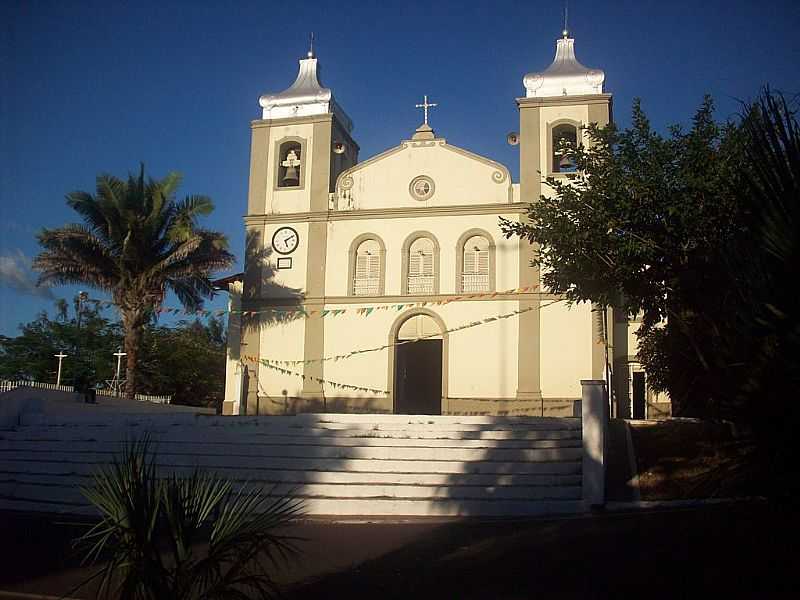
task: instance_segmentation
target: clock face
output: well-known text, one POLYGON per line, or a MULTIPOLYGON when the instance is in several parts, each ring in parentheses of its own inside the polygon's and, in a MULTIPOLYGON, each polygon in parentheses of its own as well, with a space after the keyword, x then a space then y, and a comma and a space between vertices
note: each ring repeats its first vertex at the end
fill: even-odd
POLYGON ((299 241, 299 235, 292 227, 282 227, 275 231, 272 238, 272 246, 279 254, 290 254, 297 248, 299 241))

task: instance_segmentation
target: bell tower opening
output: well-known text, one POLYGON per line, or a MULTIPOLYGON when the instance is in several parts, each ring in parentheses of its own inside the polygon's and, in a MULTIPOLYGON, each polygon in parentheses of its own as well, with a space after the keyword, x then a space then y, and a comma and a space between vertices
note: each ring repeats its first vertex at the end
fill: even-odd
POLYGON ((287 141, 280 146, 278 160, 278 180, 277 184, 279 188, 301 187, 302 148, 301 143, 294 141, 287 141))

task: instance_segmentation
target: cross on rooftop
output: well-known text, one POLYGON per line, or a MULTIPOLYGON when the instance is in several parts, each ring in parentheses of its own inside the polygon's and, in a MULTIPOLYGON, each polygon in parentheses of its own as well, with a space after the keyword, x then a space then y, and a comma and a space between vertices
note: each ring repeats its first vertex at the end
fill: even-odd
POLYGON ((416 104, 415 107, 418 108, 422 108, 424 111, 424 124, 428 126, 428 112, 429 108, 437 107, 439 105, 436 103, 429 103, 427 95, 424 95, 424 102, 421 104, 416 104))

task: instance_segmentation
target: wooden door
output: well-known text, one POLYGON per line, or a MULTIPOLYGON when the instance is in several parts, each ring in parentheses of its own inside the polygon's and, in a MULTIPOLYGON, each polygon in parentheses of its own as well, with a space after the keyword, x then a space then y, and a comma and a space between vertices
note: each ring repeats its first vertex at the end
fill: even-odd
POLYGON ((632 418, 640 420, 646 418, 646 398, 645 377, 645 373, 641 371, 635 371, 632 373, 633 411, 632 418))
POLYGON ((401 414, 441 415, 442 369, 442 339, 432 339, 422 340, 396 346, 394 399, 394 413, 401 414))

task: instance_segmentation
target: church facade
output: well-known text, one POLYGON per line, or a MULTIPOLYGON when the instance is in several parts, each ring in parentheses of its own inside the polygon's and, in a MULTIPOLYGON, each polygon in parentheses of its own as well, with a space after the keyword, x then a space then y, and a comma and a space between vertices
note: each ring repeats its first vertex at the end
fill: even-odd
POLYGON ((285 92, 261 96, 262 119, 253 121, 248 205, 245 221, 248 242, 245 271, 241 280, 230 282, 231 312, 224 414, 292 414, 302 412, 348 412, 491 415, 572 415, 581 393, 580 379, 603 379, 609 366, 618 371, 614 386, 619 416, 630 415, 636 375, 634 326, 625 317, 584 304, 571 306, 540 286, 538 269, 531 266, 534 249, 527 241, 502 237, 499 219, 524 220, 527 206, 549 191, 542 179, 565 176, 573 167, 559 151, 559 139, 581 143, 587 123, 607 124, 611 118, 611 95, 603 91, 604 72, 582 66, 574 56, 574 40, 565 36, 557 41, 555 61, 545 71, 524 76, 524 96, 517 99, 520 118, 519 132, 520 178, 515 184, 506 166, 448 143, 429 126, 427 97, 422 105, 425 122, 397 145, 360 163, 351 121, 319 79, 314 54, 301 60, 297 80, 285 92))

